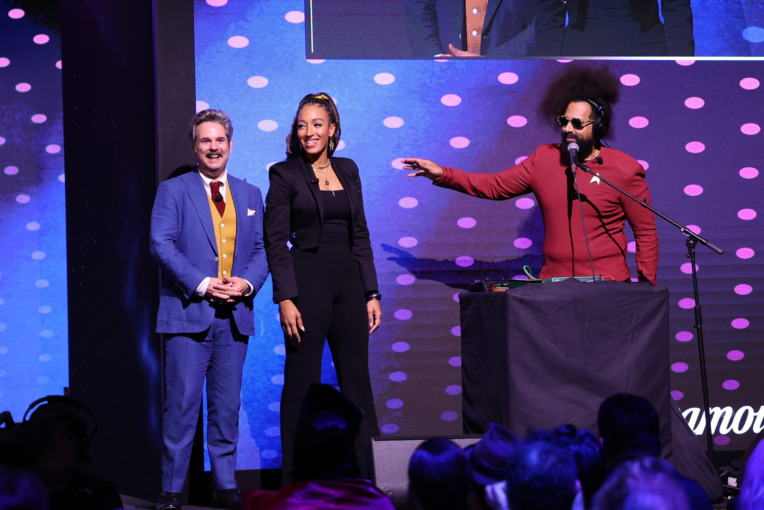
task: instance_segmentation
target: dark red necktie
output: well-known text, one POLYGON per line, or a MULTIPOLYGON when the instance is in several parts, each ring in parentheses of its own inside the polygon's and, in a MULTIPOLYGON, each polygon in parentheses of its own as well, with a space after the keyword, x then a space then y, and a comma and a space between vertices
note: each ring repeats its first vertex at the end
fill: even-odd
POLYGON ((211 197, 220 215, 223 216, 225 209, 225 202, 220 192, 220 187, 222 183, 218 181, 214 181, 210 183, 211 193, 211 197))

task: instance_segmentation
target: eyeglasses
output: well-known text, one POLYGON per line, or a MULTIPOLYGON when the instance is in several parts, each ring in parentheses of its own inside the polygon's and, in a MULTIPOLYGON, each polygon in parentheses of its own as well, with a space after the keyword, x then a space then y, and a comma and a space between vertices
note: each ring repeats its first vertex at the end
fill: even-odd
POLYGON ((564 115, 560 115, 562 116, 557 117, 557 121, 560 126, 565 127, 569 121, 573 128, 577 130, 580 130, 589 125, 595 122, 595 120, 582 121, 582 120, 578 118, 569 119, 564 115))

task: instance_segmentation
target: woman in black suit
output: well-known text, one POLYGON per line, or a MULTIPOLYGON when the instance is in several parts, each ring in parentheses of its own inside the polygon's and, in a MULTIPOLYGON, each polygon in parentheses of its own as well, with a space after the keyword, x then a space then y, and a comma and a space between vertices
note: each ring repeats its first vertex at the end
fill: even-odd
POLYGON ((271 166, 264 221, 265 246, 273 282, 273 299, 279 306, 286 347, 284 385, 281 401, 281 430, 284 480, 289 481, 301 475, 292 471, 300 406, 311 384, 320 382, 322 354, 325 340, 329 343, 341 391, 365 413, 356 442, 356 456, 361 475, 370 476, 370 438, 379 434, 368 367, 368 336, 380 326, 381 314, 380 299, 370 240, 363 205, 361 183, 357 166, 351 159, 331 157, 340 139, 340 117, 333 100, 325 93, 306 95, 300 103, 287 140, 287 160, 271 166))

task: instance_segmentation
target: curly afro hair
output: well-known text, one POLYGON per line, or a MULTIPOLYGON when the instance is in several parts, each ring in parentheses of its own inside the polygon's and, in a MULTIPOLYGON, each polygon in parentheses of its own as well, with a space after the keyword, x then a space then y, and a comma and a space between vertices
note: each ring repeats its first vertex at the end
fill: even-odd
POLYGON ((599 106, 601 119, 598 139, 604 137, 608 130, 612 116, 612 110, 611 106, 619 100, 620 90, 620 83, 617 77, 612 74, 606 66, 592 67, 581 64, 575 63, 567 65, 563 71, 554 76, 547 88, 538 109, 540 115, 554 124, 556 118, 564 113, 569 103, 577 101, 586 101, 592 106, 595 116, 599 106))

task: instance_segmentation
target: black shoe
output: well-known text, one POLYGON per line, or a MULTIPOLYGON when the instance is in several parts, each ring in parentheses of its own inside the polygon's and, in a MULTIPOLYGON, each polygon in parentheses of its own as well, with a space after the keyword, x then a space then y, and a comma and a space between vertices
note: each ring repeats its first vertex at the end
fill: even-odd
POLYGON ((241 492, 237 489, 230 489, 228 490, 216 490, 213 492, 212 503, 212 507, 215 508, 231 510, 239 510, 241 503, 241 492))
POLYGON ((157 499, 156 510, 181 510, 181 503, 180 501, 181 497, 181 493, 168 492, 162 491, 157 499))

